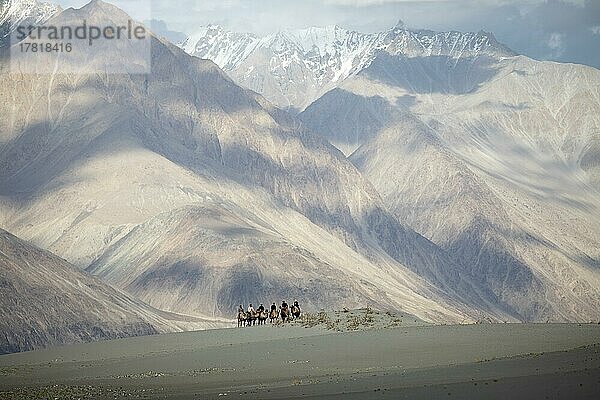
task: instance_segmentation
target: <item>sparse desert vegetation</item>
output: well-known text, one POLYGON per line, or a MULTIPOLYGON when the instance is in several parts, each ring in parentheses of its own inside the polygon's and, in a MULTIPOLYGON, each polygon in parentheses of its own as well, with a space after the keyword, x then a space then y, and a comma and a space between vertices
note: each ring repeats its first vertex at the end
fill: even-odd
POLYGON ((329 330, 341 332, 387 328, 406 326, 428 325, 429 324, 407 313, 387 311, 379 311, 369 307, 353 310, 345 309, 338 311, 329 311, 321 310, 317 312, 304 312, 299 319, 292 322, 308 328, 319 327, 329 330))

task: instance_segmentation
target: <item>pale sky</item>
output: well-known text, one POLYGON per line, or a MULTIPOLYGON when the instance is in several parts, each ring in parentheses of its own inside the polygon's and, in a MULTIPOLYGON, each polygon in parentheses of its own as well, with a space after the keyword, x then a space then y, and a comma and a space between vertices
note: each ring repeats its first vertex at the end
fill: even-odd
MULTIPOLYGON (((235 31, 251 32, 262 35, 284 29, 337 24, 345 28, 368 32, 387 30, 401 20, 409 27, 442 30, 476 31, 483 30, 494 33, 498 40, 520 53, 539 59, 588 64, 600 69, 600 0, 532 0, 526 1, 502 0, 275 0, 109 0, 141 21, 157 20, 152 29, 175 41, 194 31, 200 26, 211 23, 218 24, 235 31)), ((87 0, 57 0, 64 7, 85 5, 87 0)))

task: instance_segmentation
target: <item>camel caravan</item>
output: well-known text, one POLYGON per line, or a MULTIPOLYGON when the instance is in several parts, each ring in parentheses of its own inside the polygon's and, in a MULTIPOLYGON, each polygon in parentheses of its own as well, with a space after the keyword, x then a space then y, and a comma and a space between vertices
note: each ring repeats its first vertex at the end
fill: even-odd
POLYGON ((298 302, 295 300, 291 308, 284 300, 279 308, 274 302, 268 311, 261 303, 256 311, 251 303, 250 303, 246 311, 240 303, 238 310, 238 327, 261 325, 265 325, 268 318, 271 324, 278 323, 280 317, 283 323, 300 318, 301 312, 298 302))

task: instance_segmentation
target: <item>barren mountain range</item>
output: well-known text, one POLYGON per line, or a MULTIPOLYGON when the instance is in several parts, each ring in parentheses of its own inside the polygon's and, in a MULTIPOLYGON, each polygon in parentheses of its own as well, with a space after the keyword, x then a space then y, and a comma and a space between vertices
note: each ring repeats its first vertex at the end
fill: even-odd
MULTIPOLYGON (((134 320, 145 324, 156 309, 210 320, 232 316, 237 303, 299 299, 306 309, 370 306, 406 311, 428 321, 583 321, 600 319, 599 206, 600 71, 589 67, 540 62, 518 56, 486 34, 415 32, 399 26, 379 35, 365 35, 336 28, 257 38, 212 27, 183 44, 188 52, 215 60, 200 59, 161 38, 152 37, 151 74, 10 74, 8 54, 2 53, 0 72, 0 227, 18 238, 5 234, 5 248, 37 246, 67 260, 47 262, 41 271, 70 263, 97 278, 121 296, 135 298, 134 320), (284 88, 279 72, 307 68, 312 59, 306 82, 289 74, 293 88, 284 88), (288 52, 290 43, 302 43, 302 51, 288 52), (269 102, 303 112, 295 116, 269 102), (270 84, 252 86, 257 79, 270 84), (257 75, 241 73, 253 68, 257 75)), ((51 18, 52 25, 66 24, 78 18, 99 24, 107 19, 124 24, 130 17, 110 4, 95 0, 80 10, 69 9, 51 18)), ((94 67, 118 58, 123 50, 104 45, 87 64, 94 67)), ((13 253, 0 265, 8 277, 26 259, 13 253)), ((13 291, 1 300, 3 309, 15 306, 5 302, 21 293, 13 291)), ((22 279, 33 285, 34 274, 25 272, 22 279)), ((110 320, 109 306, 103 314, 110 320)))
POLYGON ((53 345, 187 330, 223 327, 228 324, 224 321, 211 321, 159 311, 89 275, 49 252, 37 248, 0 229, 0 294, 2 298, 0 312, 0 354, 37 349, 53 345))
POLYGON ((182 45, 186 51, 213 59, 239 83, 253 88, 278 105, 287 106, 280 93, 289 93, 286 82, 299 82, 295 74, 327 77, 315 92, 313 85, 298 85, 294 105, 303 124, 341 150, 380 194, 386 206, 397 219, 443 248, 479 282, 526 320, 581 319, 597 315, 600 283, 598 274, 600 241, 599 217, 600 72, 594 68, 579 65, 541 62, 517 55, 486 33, 434 32, 408 29, 400 24, 383 33, 365 34, 334 27, 285 32, 259 39, 247 34, 232 34, 217 26, 202 28, 182 45), (275 86, 256 86, 253 82, 268 82, 275 79, 275 86), (268 57, 257 61, 255 54, 262 54, 269 49, 268 57), (257 62, 264 69, 247 67, 257 62))

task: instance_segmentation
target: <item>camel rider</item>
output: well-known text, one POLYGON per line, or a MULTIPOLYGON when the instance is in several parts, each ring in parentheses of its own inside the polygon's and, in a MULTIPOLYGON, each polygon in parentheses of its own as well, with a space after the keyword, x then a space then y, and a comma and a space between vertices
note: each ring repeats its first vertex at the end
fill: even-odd
POLYGON ((262 303, 261 303, 258 308, 258 312, 263 312, 265 309, 262 303))
POLYGON ((276 303, 273 303, 271 307, 271 311, 276 311, 277 309, 276 303))
POLYGON ((288 305, 285 300, 282 302, 281 308, 283 309, 287 309, 288 307, 288 305))
POLYGON ((240 313, 244 313, 244 309, 242 304, 240 304, 238 310, 238 314, 240 313))
POLYGON ((252 303, 250 303, 248 307, 248 313, 253 314, 254 314, 254 309, 252 303))
POLYGON ((298 302, 299 301, 294 301, 294 306, 298 308, 299 311, 300 309, 298 302))

